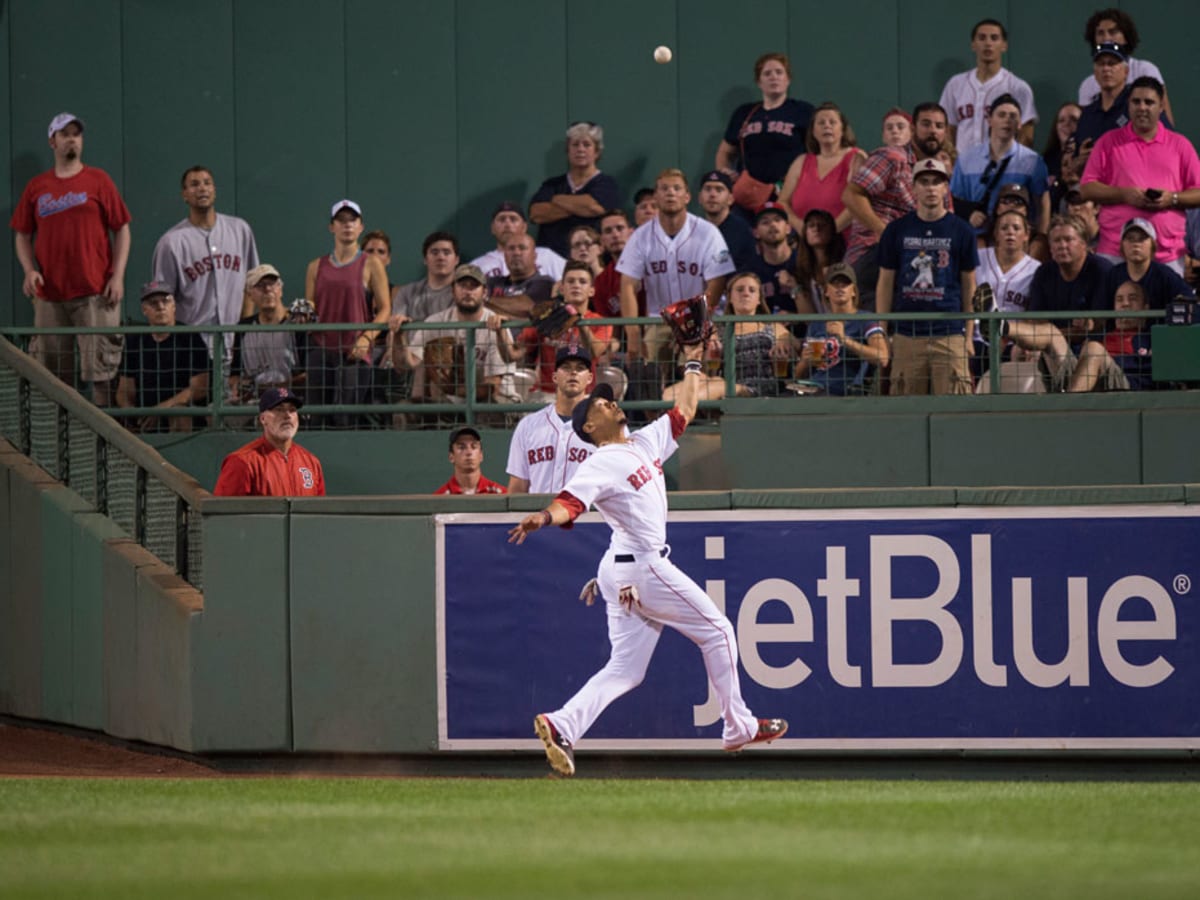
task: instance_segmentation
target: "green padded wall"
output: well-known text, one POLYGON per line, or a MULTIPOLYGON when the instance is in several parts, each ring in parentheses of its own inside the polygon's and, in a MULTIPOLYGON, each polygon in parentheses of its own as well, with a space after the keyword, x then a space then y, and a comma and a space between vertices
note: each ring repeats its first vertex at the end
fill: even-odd
MULTIPOLYGON (((733 7, 717 0, 612 0, 603 4, 518 0, 499 6, 479 0, 391 3, 380 0, 298 0, 287 5, 220 0, 201 6, 179 0, 12 0, 0 5, 0 34, 10 52, 0 71, 0 120, 9 123, 9 153, 0 163, 9 213, 27 179, 51 163, 44 130, 53 113, 69 108, 87 122, 85 161, 110 171, 132 209, 134 244, 127 277, 127 313, 137 314, 136 289, 146 276, 157 236, 185 214, 177 186, 182 169, 199 162, 215 170, 219 210, 244 216, 254 225, 262 257, 281 268, 289 297, 302 295, 305 264, 329 248, 326 213, 332 201, 348 195, 364 206, 366 226, 388 229, 395 242, 392 280, 404 282, 419 273, 419 242, 431 229, 448 228, 459 235, 466 257, 489 249, 488 214, 501 198, 525 202, 543 179, 564 170, 563 130, 575 119, 598 121, 607 131, 602 167, 616 176, 627 197, 667 165, 679 165, 693 178, 710 166, 727 119, 738 104, 755 99, 752 63, 761 52, 784 49, 793 58, 794 96, 840 102, 867 149, 878 144, 880 117, 887 108, 937 98, 947 77, 970 66, 969 26, 988 15, 1010 26, 1009 66, 1033 85, 1041 118, 1039 147, 1059 101, 1073 97, 1090 64, 1080 31, 1095 1, 867 0, 846 7, 795 0, 748 0, 733 7), (674 47, 671 65, 654 65, 650 52, 658 43, 674 47)), ((1200 120, 1200 59, 1174 0, 1129 3, 1144 36, 1140 55, 1164 69, 1179 123, 1193 135, 1200 120)), ((0 283, 14 286, 13 296, 0 296, 0 325, 30 322, 10 239, 0 251, 0 283)))

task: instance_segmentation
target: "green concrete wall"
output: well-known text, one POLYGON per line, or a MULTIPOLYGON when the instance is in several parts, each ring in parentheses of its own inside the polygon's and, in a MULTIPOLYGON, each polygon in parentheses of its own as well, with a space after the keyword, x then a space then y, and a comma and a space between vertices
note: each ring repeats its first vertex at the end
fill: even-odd
MULTIPOLYGON (((541 180, 564 169, 563 132, 567 123, 586 118, 607 129, 603 168, 616 176, 627 197, 663 167, 678 165, 694 177, 710 166, 725 125, 736 105, 758 98, 752 80, 753 60, 768 49, 791 54, 795 97, 839 101, 868 149, 876 145, 883 111, 938 97, 948 77, 971 66, 969 27, 985 15, 1005 21, 1011 34, 1007 66, 1032 84, 1041 116, 1039 147, 1059 102, 1073 98, 1090 65, 1081 32, 1094 0, 866 0, 847 7, 796 0, 748 0, 735 6, 720 0, 610 0, 602 4, 516 0, 500 5, 479 0, 296 0, 288 4, 218 0, 201 5, 180 0, 11 0, 0 5, 0 42, 9 52, 0 72, 0 117, 11 139, 0 161, 6 218, 29 177, 51 164, 44 131, 52 114, 67 108, 87 122, 85 160, 111 172, 132 210, 134 243, 126 286, 131 298, 146 275, 156 237, 185 214, 177 183, 184 168, 200 162, 214 169, 220 209, 251 221, 264 258, 279 266, 291 297, 302 293, 304 265, 329 247, 326 213, 333 200, 350 195, 364 206, 367 227, 388 229, 396 243, 393 281, 408 281, 419 269, 419 242, 428 231, 446 227, 460 235, 467 256, 489 249, 488 216, 502 198, 526 203, 541 180), (660 67, 650 57, 657 44, 673 46, 676 61, 660 67)), ((1177 1, 1128 2, 1144 39, 1138 55, 1156 62, 1165 74, 1178 120, 1186 132, 1200 122, 1200 63, 1177 1)), ((0 302, 0 325, 29 323, 29 305, 15 293, 0 302)), ((21 285, 10 245, 0 247, 0 285, 21 285)))

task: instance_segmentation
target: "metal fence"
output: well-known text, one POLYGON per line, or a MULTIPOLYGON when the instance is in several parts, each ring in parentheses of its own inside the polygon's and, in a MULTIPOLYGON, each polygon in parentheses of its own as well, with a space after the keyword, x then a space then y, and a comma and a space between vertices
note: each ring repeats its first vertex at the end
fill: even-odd
POLYGON ((4 338, 0 337, 0 434, 47 472, 76 492, 99 513, 105 515, 198 590, 203 588, 203 561, 199 504, 209 494, 192 478, 169 464, 157 453, 4 338))

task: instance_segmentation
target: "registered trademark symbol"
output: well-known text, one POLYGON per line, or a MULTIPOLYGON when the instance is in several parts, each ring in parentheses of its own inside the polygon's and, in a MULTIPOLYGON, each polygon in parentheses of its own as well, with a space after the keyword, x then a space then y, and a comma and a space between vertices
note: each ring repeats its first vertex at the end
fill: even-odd
POLYGON ((1190 591, 1191 583, 1189 576, 1182 574, 1178 574, 1173 581, 1173 587, 1176 593, 1180 595, 1186 594, 1190 591))

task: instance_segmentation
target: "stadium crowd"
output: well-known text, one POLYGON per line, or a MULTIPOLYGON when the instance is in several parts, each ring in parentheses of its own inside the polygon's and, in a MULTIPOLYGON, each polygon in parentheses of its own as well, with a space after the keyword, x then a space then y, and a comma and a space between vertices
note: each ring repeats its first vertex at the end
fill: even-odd
MULTIPOLYGON (((606 382, 631 400, 673 399, 677 353, 665 325, 613 326, 602 319, 656 316, 674 300, 704 294, 712 311, 741 318, 707 350, 703 398, 807 392, 920 394, 972 392, 994 354, 974 312, 1061 311, 1062 319, 1003 321, 999 360, 1037 364, 1040 390, 1151 390, 1148 318, 1096 317, 1094 312, 1164 310, 1178 298, 1193 298, 1200 252, 1200 161, 1191 142, 1174 125, 1164 74, 1136 53, 1140 37, 1129 13, 1111 7, 1092 14, 1083 30, 1092 66, 1076 97, 1057 106, 1049 138, 1041 152, 1031 147, 1039 111, 1030 85, 1002 65, 1009 35, 1001 21, 984 18, 969 34, 976 66, 949 79, 938 99, 882 114, 877 148, 871 151, 837 104, 794 99, 787 55, 766 52, 753 65, 760 98, 733 111, 710 169, 694 180, 672 167, 635 193, 600 168, 606 137, 600 124, 579 121, 566 128, 566 172, 546 179, 526 203, 515 197, 496 207, 490 223, 493 246, 469 259, 455 234, 433 230, 422 242, 425 276, 407 285, 388 281, 393 248, 387 232, 366 229, 363 208, 343 198, 329 208, 330 249, 307 265, 303 299, 287 305, 279 269, 260 259, 250 223, 218 211, 215 173, 200 164, 183 172, 180 189, 189 214, 157 240, 140 299, 146 321, 165 330, 137 335, 35 335, 30 351, 66 383, 86 382, 97 405, 135 408, 202 405, 218 390, 230 403, 255 404, 270 391, 292 391, 303 403, 338 408, 404 401, 461 402, 469 391, 466 353, 474 352, 474 399, 487 402, 560 401, 562 360, 587 361, 593 383, 606 382), (257 327, 221 337, 172 332, 176 325, 257 327), (883 313, 954 313, 942 319, 880 320, 883 313), (364 327, 278 331, 294 322, 364 327), (823 321, 777 320, 779 314, 828 315, 823 321), (209 384, 215 354, 225 383, 209 384)), ((48 124, 54 167, 30 180, 10 222, 37 328, 118 326, 130 249, 130 213, 106 172, 82 163, 85 122, 64 112, 48 124)), ((190 417, 138 416, 128 425, 145 430, 191 427, 190 417)), ((363 416, 351 409, 323 420, 330 427, 357 427, 363 416)))

